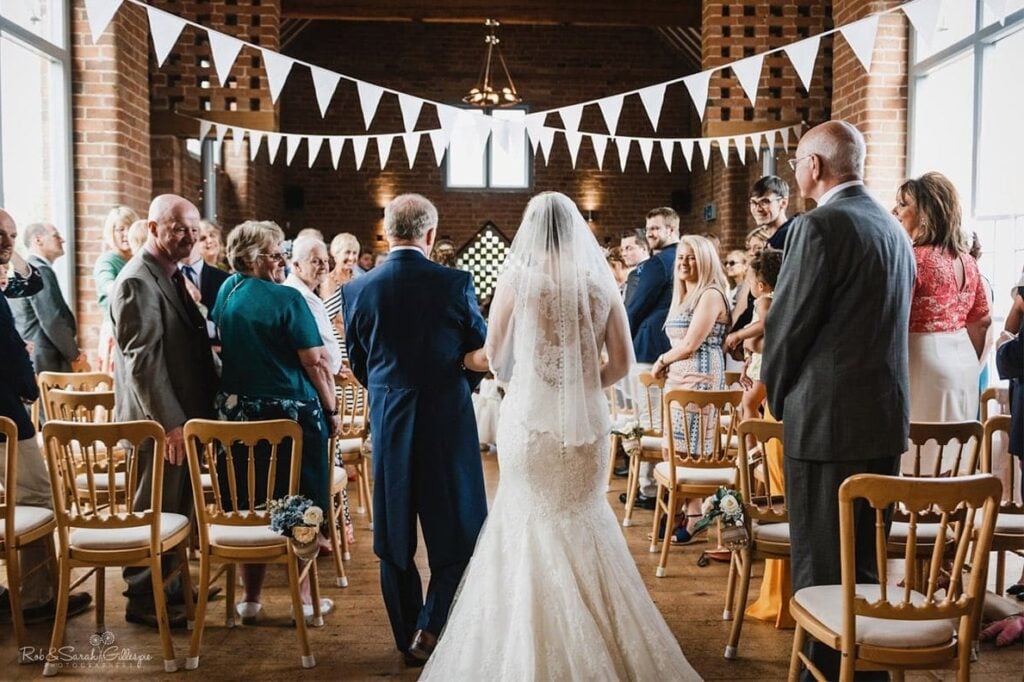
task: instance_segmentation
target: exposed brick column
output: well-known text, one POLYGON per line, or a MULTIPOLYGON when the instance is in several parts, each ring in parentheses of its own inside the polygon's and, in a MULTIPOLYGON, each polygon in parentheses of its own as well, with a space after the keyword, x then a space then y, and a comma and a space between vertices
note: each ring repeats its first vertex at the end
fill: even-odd
POLYGON ((82 0, 75 0, 72 17, 72 92, 74 144, 76 264, 75 281, 80 344, 88 353, 91 361, 95 361, 98 332, 101 320, 92 274, 93 263, 106 246, 102 241, 102 226, 107 213, 115 205, 126 205, 144 215, 151 197, 148 76, 148 24, 143 9, 126 3, 118 10, 109 28, 97 44, 93 44, 82 0))
MULTIPOLYGON (((855 125, 864 133, 867 144, 865 180, 868 187, 883 204, 892 199, 896 189, 905 178, 907 138, 908 54, 908 23, 902 11, 881 16, 876 40, 871 73, 866 73, 856 56, 843 39, 838 40, 834 59, 835 89, 833 101, 833 118, 846 120, 855 125)), ((842 25, 901 4, 895 0, 835 0, 835 25, 842 25)))

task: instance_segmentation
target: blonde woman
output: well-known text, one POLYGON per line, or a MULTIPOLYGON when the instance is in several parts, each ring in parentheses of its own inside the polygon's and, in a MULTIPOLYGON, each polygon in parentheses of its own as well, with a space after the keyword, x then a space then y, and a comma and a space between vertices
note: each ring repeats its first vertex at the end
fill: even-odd
POLYGON ((97 259, 94 265, 93 274, 98 302, 102 319, 97 352, 98 362, 97 371, 113 372, 112 356, 114 341, 112 326, 109 316, 109 300, 112 293, 114 283, 121 270, 132 256, 132 251, 128 238, 128 232, 132 223, 140 219, 135 211, 125 206, 115 206, 108 213, 104 221, 102 236, 106 249, 97 259))
POLYGON ((225 250, 222 229, 216 224, 205 219, 200 221, 200 230, 199 237, 201 256, 205 265, 227 271, 228 269, 225 257, 225 250))
POLYGON ((331 298, 340 287, 350 281, 356 276, 355 272, 361 246, 355 236, 350 233, 342 233, 335 236, 330 243, 330 254, 334 260, 334 269, 329 272, 324 282, 321 284, 319 294, 325 301, 331 298))

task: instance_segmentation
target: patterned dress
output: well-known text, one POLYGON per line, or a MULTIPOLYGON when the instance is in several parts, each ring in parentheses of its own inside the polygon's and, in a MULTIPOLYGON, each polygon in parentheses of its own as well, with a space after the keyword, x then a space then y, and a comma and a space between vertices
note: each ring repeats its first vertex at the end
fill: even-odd
MULTIPOLYGON (((717 321, 701 344, 690 357, 672 363, 669 367, 665 390, 681 389, 700 390, 725 390, 725 361, 722 345, 728 329, 728 321, 717 321)), ((700 423, 695 407, 685 410, 674 406, 672 413, 672 426, 677 450, 687 447, 688 451, 695 453, 698 447, 700 423)), ((682 308, 670 311, 664 327, 672 348, 678 347, 687 334, 693 313, 682 308)), ((710 454, 716 427, 716 411, 709 407, 704 410, 704 452, 710 454)))

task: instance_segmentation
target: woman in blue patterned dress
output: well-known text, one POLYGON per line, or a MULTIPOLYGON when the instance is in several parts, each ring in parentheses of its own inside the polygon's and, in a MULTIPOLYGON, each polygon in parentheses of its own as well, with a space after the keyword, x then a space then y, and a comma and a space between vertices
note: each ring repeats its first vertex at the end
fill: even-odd
MULTIPOLYGON (((672 348, 657 358, 651 372, 656 376, 666 376, 665 391, 676 389, 707 390, 725 390, 725 362, 722 344, 730 323, 728 284, 714 245, 707 238, 687 234, 681 238, 676 253, 672 304, 664 326, 672 348)), ((680 448, 688 445, 689 452, 696 452, 699 440, 700 419, 695 409, 674 408, 671 417, 673 435, 680 448)), ((705 428, 704 449, 709 452, 715 434, 716 418, 713 408, 706 408, 703 420, 705 428)), ((688 514, 700 514, 700 500, 689 500, 688 514)))

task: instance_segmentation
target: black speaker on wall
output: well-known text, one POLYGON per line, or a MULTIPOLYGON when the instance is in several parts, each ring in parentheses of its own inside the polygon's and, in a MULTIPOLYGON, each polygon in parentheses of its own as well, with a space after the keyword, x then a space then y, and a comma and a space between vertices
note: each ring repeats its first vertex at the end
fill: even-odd
POLYGON ((300 210, 304 208, 304 188, 301 186, 286 186, 284 189, 284 205, 285 209, 291 211, 296 210, 300 210))
POLYGON ((671 192, 671 207, 678 213, 682 215, 690 213, 692 209, 690 192, 684 188, 671 192))

